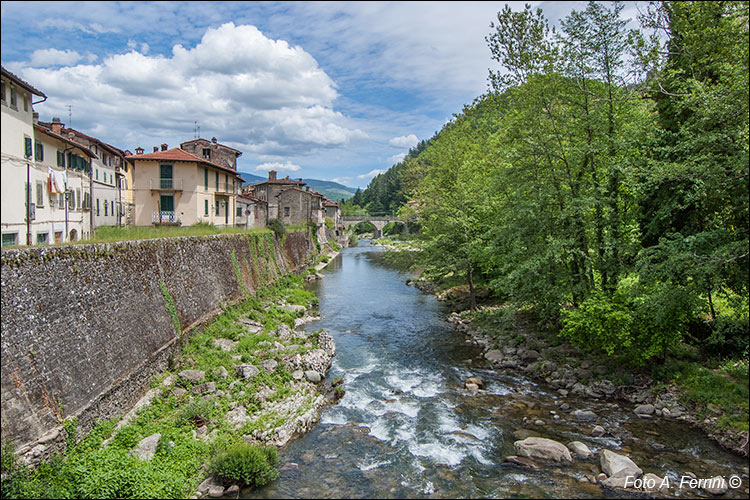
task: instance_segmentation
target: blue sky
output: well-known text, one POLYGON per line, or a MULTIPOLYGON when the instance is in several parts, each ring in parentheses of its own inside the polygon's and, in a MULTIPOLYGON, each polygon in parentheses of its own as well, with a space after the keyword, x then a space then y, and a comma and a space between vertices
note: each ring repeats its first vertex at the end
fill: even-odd
MULTIPOLYGON (((34 108, 45 122, 58 115, 67 125, 71 106, 73 127, 125 150, 141 146, 147 151, 164 142, 173 147, 193 138, 196 120, 202 137, 213 138, 240 150, 239 170, 261 175, 273 167, 282 175, 333 180, 352 187, 366 186, 370 179, 399 160, 419 140, 428 139, 467 103, 487 89, 488 68, 497 69, 484 38, 504 2, 1 2, 2 65, 45 93, 49 99, 34 108)), ((528 2, 543 9, 552 24, 574 9, 585 9, 585 2, 528 2)), ((636 4, 626 4, 625 17, 636 17, 636 4)), ((523 2, 507 2, 516 10, 523 10, 523 2)))

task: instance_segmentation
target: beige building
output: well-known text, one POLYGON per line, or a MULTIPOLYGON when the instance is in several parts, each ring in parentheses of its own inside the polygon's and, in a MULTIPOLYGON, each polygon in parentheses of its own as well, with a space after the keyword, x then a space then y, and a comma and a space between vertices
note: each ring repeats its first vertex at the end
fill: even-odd
POLYGON ((268 203, 251 195, 243 193, 237 196, 237 214, 236 225, 239 227, 251 228, 252 227, 266 227, 267 221, 268 203))
POLYGON ((154 147, 155 152, 144 154, 139 147, 135 154, 124 157, 133 171, 132 179, 133 201, 135 206, 134 225, 142 226, 155 225, 192 225, 198 223, 206 223, 218 226, 234 226, 236 222, 236 198, 240 191, 241 180, 236 171, 227 166, 217 164, 178 148, 168 149, 166 144, 162 144, 161 149, 154 147))

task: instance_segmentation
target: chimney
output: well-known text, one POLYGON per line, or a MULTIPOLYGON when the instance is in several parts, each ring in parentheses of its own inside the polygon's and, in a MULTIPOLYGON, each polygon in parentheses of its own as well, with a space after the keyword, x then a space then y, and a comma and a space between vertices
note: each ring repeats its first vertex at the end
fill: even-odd
POLYGON ((299 182, 302 183, 302 178, 299 178, 299 182))
POLYGON ((217 143, 217 139, 216 137, 212 137, 211 140, 212 143, 217 143))
POLYGON ((268 180, 271 181, 276 180, 276 176, 277 172, 274 170, 270 170, 268 173, 268 180))
POLYGON ((61 135, 64 124, 61 121, 59 117, 53 117, 52 119, 51 126, 52 132, 56 134, 61 135))
POLYGON ((135 150, 135 154, 138 155, 140 155, 144 153, 144 149, 140 147, 137 147, 135 150))
POLYGON ((158 152, 159 149, 158 146, 153 146, 153 152, 158 152))
POLYGON ((39 113, 37 112, 33 112, 33 123, 38 123, 39 115, 39 113))
POLYGON ((310 187, 308 185, 306 188, 307 193, 308 192, 310 191, 310 187))
POLYGON ((169 146, 165 143, 164 143, 162 144, 161 145, 161 151, 167 151, 168 147, 169 146))

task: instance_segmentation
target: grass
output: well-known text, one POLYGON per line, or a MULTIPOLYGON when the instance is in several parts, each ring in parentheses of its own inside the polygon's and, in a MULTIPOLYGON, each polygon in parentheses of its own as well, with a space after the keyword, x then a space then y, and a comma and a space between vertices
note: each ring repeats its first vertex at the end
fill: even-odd
POLYGON ((209 224, 200 223, 190 226, 124 226, 120 227, 112 226, 103 226, 96 229, 94 237, 82 242, 87 243, 98 243, 122 241, 185 236, 201 236, 221 234, 253 234, 271 232, 264 228, 253 228, 249 229, 232 227, 219 227, 209 224))

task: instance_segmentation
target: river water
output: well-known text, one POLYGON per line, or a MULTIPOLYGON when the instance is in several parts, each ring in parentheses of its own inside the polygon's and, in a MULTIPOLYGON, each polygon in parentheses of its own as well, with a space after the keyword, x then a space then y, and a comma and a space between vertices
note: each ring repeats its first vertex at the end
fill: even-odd
MULTIPOLYGON (((247 498, 404 498, 535 497, 561 498, 638 497, 627 492, 607 490, 581 479, 600 472, 596 458, 569 465, 540 464, 538 471, 503 462, 504 457, 513 454, 514 431, 524 428, 564 443, 577 439, 587 444, 593 452, 603 448, 628 455, 645 471, 670 478, 670 495, 685 497, 705 496, 696 491, 677 487, 681 476, 689 470, 699 478, 747 473, 747 461, 723 450, 701 434, 681 423, 663 420, 644 421, 634 416, 631 408, 607 401, 587 401, 565 398, 570 407, 594 410, 611 434, 597 439, 589 435, 591 425, 577 422, 558 407, 562 399, 555 391, 537 385, 517 374, 503 374, 486 368, 480 357, 481 351, 443 319, 449 311, 435 298, 405 284, 410 275, 390 268, 382 260, 382 250, 362 240, 358 247, 346 249, 324 269, 325 278, 310 285, 319 297, 322 320, 304 326, 309 331, 324 328, 335 338, 337 353, 327 379, 343 377, 346 394, 337 404, 324 408, 318 425, 280 450, 281 471, 279 479, 266 487, 243 495, 247 498), (463 387, 466 377, 481 377, 487 390, 473 396, 463 387), (545 425, 528 423, 541 418, 545 425)), ((723 498, 746 498, 747 478, 739 490, 730 490, 723 498)))

